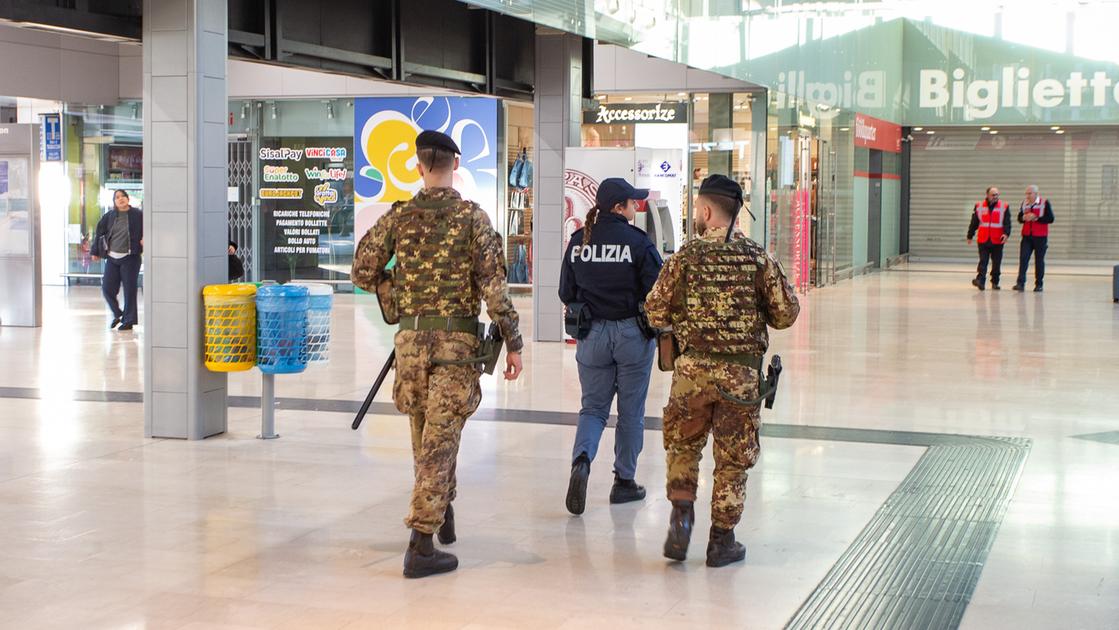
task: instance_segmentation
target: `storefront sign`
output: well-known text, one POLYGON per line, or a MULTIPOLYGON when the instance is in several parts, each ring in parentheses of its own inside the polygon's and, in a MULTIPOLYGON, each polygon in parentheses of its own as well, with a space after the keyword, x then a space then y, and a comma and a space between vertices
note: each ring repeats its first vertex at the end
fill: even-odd
POLYGON ((355 234, 364 234, 393 203, 410 199, 423 185, 415 163, 415 139, 422 130, 435 130, 448 134, 462 150, 460 168, 455 172, 454 187, 465 198, 479 203, 496 226, 498 206, 497 101, 489 98, 473 97, 427 97, 414 98, 355 98, 354 152, 355 234))
POLYGON ((899 125, 861 114, 855 114, 854 146, 896 153, 901 153, 901 129, 899 125))
POLYGON ((597 110, 584 112, 583 122, 587 124, 640 123, 687 123, 687 105, 682 103, 658 103, 656 104, 600 104, 597 110))
POLYGON ((42 161, 47 162, 62 161, 62 131, 61 114, 43 114, 40 129, 40 135, 41 157, 42 161))

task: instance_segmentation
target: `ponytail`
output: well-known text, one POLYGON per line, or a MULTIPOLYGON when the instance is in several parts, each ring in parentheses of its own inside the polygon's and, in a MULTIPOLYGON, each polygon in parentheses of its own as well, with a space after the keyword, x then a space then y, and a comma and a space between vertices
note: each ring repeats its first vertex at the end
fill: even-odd
POLYGON ((596 203, 588 212, 583 230, 582 245, 586 245, 590 244, 593 226, 595 225, 600 209, 596 203))

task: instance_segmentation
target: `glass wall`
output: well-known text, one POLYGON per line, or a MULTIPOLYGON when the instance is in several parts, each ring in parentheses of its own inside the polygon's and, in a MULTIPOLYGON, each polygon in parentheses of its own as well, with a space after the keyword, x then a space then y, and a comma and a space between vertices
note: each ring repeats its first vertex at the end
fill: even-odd
POLYGON ((127 191, 134 207, 143 209, 142 162, 142 106, 140 102, 124 102, 116 106, 67 106, 64 111, 64 158, 71 196, 66 226, 66 271, 77 282, 84 274, 101 275, 104 262, 91 260, 90 246, 97 224, 103 214, 113 209, 114 190, 121 189, 127 191))

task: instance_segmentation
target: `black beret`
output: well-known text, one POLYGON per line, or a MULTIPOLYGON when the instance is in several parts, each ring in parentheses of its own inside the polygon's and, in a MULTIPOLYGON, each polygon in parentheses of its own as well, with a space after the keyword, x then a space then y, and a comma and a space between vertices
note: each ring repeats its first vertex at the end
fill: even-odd
POLYGON ((426 148, 437 148, 446 150, 452 152, 457 155, 461 155, 461 150, 451 137, 441 132, 431 130, 427 130, 422 132, 417 136, 415 144, 417 149, 426 148))
POLYGON ((741 186, 735 181, 724 175, 714 174, 705 178, 701 184, 699 191, 699 195, 715 195, 727 197, 733 199, 739 203, 743 203, 743 192, 741 186))

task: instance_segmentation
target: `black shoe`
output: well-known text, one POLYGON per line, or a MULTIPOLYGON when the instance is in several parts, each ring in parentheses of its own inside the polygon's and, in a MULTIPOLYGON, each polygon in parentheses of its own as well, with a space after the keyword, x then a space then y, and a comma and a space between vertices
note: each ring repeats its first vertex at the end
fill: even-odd
POLYGON ((610 504, 619 504, 643 500, 646 496, 646 492, 645 488, 639 485, 632 479, 622 479, 615 474, 615 481, 610 494, 610 504))
POLYGON ((455 529, 455 519, 453 506, 448 502, 444 517, 444 521, 438 532, 437 536, 440 543, 444 545, 449 545, 454 543, 457 539, 455 529))
POLYGON ((1001 289, 998 283, 992 283, 991 288, 996 291, 1002 290, 1001 289))
POLYGON ((1011 288, 1015 291, 1021 292, 1024 291, 1024 286, 1021 284, 1016 284, 1011 288))
POLYGON ((672 560, 685 561, 694 522, 694 501, 672 500, 673 508, 667 537, 664 547, 664 556, 672 560))
POLYGON ((1043 287, 1040 285, 1036 286, 1035 285, 1034 292, 1043 292, 1043 287))
POLYGON ((581 515, 585 509, 586 493, 590 470, 590 461, 585 453, 576 458, 572 466, 566 501, 567 510, 574 515, 581 515))
POLYGON ((432 538, 432 534, 426 534, 413 530, 407 550, 404 557, 403 574, 406 578, 419 578, 454 571, 458 566, 458 558, 452 554, 435 549, 432 538))
POLYGON ((133 324, 123 324, 117 329, 120 331, 131 331, 133 328, 133 324))
POLYGON ((733 529, 723 529, 712 526, 710 532, 710 538, 707 550, 707 557, 706 564, 710 567, 720 567, 745 560, 746 553, 745 548, 741 543, 736 542, 733 529))
POLYGON ((119 317, 114 317, 110 325, 109 329, 111 330, 116 328, 121 322, 121 318, 119 317))
POLYGON ((977 279, 973 279, 971 283, 974 286, 980 291, 984 291, 985 289, 983 282, 977 279))

